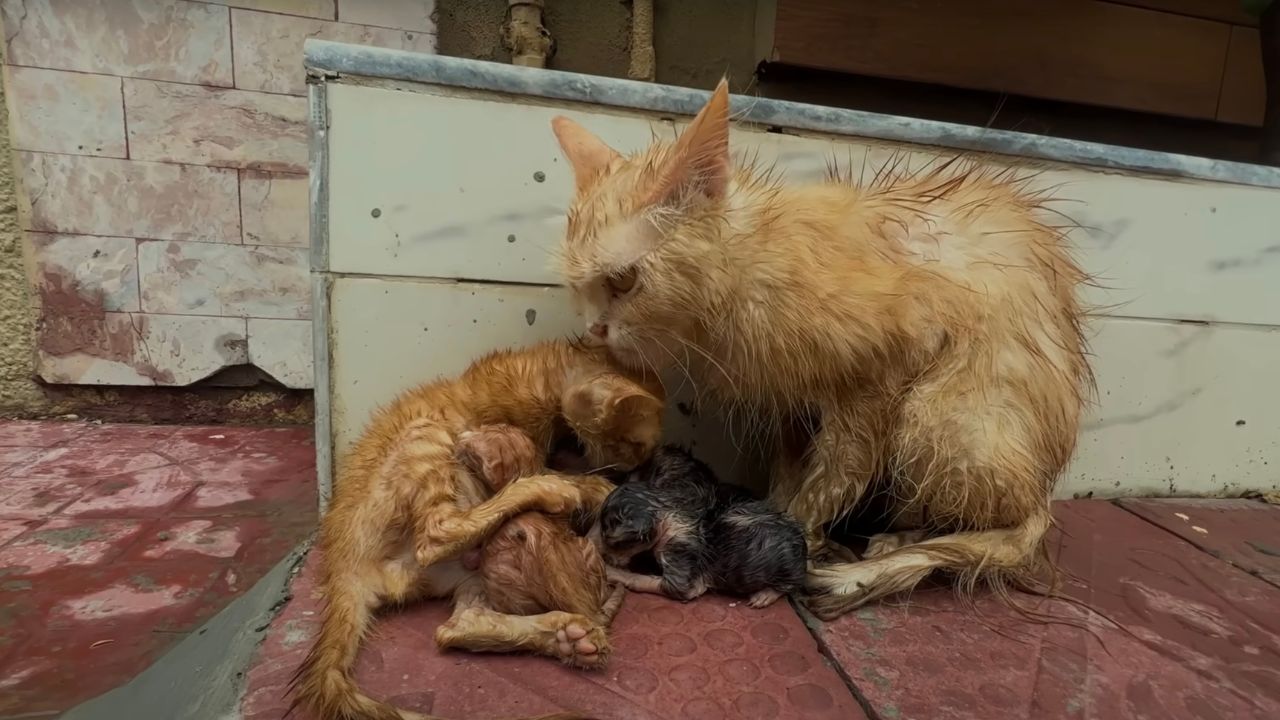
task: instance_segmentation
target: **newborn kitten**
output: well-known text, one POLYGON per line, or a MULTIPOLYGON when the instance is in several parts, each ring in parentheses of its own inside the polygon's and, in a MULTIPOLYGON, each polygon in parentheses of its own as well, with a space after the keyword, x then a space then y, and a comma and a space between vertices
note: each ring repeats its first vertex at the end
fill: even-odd
POLYGON ((805 578, 807 549, 802 527, 793 518, 772 509, 767 502, 753 499, 744 489, 718 482, 710 468, 683 449, 664 445, 605 500, 592 534, 610 566, 610 579, 636 591, 659 593, 680 600, 692 600, 710 589, 749 598, 748 605, 762 609, 784 595, 800 590, 805 578), (661 576, 641 575, 624 569, 636 555, 651 550, 661 570, 661 576))

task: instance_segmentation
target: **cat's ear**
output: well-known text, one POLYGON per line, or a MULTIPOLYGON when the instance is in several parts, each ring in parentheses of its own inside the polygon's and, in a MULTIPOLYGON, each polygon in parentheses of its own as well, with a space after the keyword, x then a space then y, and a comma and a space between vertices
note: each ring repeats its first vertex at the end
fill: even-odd
POLYGON ((731 161, 729 151, 729 97, 727 80, 721 79, 709 101, 680 136, 659 173, 659 180, 650 199, 651 204, 665 204, 694 191, 712 199, 721 199, 726 193, 731 171, 731 161))
POLYGON ((565 157, 573 170, 576 188, 578 192, 591 185, 614 160, 620 157, 618 153, 585 128, 565 116, 557 116, 552 121, 552 127, 565 157))

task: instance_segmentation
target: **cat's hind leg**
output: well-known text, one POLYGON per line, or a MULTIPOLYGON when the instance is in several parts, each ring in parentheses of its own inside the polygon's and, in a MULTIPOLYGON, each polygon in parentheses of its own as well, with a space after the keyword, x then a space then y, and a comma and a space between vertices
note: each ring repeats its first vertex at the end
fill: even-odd
POLYGON ((557 658, 566 663, 580 668, 595 668, 604 666, 610 650, 605 630, 584 616, 559 611, 525 616, 508 615, 494 611, 487 606, 482 579, 475 577, 463 583, 455 593, 455 604, 452 616, 436 630, 435 639, 440 649, 461 649, 476 652, 531 652, 557 658))

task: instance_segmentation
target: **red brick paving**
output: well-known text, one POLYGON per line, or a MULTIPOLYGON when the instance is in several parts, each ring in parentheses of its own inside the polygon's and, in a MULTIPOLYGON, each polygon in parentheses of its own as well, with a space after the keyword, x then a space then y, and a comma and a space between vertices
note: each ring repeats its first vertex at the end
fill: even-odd
POLYGON ((313 530, 315 519, 314 449, 311 428, 172 427, 0 421, 0 718, 61 711, 127 681, 250 586, 313 530))

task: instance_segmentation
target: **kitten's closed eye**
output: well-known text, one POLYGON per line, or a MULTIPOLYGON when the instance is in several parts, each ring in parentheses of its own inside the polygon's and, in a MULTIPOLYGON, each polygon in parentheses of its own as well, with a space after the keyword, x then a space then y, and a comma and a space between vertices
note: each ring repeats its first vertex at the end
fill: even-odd
POLYGON ((637 283, 638 275, 636 268, 632 267, 611 274, 607 277, 606 281, 609 288, 614 297, 621 297, 631 292, 635 287, 637 283))

